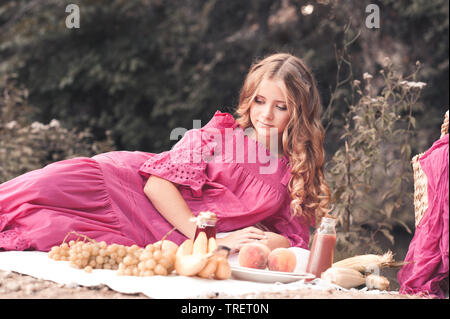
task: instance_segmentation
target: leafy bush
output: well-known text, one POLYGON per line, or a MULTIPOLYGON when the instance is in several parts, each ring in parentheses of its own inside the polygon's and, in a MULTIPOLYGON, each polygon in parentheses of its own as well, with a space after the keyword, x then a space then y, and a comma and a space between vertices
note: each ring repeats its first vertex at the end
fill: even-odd
POLYGON ((354 102, 350 104, 348 113, 344 114, 345 122, 341 139, 344 143, 335 153, 325 170, 327 179, 331 186, 334 205, 334 213, 337 218, 339 229, 336 250, 345 255, 371 252, 380 253, 380 245, 375 241, 376 236, 382 234, 394 245, 395 239, 392 228, 399 226, 411 233, 410 226, 414 224, 413 191, 413 176, 410 161, 412 156, 411 145, 415 137, 415 123, 414 111, 421 107, 417 102, 425 83, 415 81, 421 64, 417 61, 415 73, 405 77, 396 71, 390 59, 386 57, 384 67, 377 76, 365 73, 362 80, 349 81, 354 102))
POLYGON ((0 86, 3 90, 0 99, 0 183, 32 170, 40 168, 53 162, 80 156, 92 156, 99 153, 114 150, 114 143, 109 139, 102 141, 95 141, 89 129, 81 131, 74 129, 67 129, 61 126, 58 120, 54 119, 48 124, 37 122, 30 123, 29 119, 32 110, 27 101, 28 93, 26 89, 17 87, 15 81, 4 78, 0 86))
MULTIPOLYGON (((429 108, 424 116, 429 117, 423 123, 434 129, 440 121, 438 109, 448 98, 448 0, 425 1, 421 0, 402 1, 384 0, 374 1, 381 6, 381 29, 369 31, 364 24, 368 1, 332 1, 256 0, 234 1, 198 0, 155 0, 37 1, 0 1, 0 73, 17 72, 19 81, 30 91, 30 101, 37 109, 35 120, 47 123, 54 118, 59 119, 64 127, 91 128, 93 134, 102 139, 105 131, 109 129, 116 144, 120 149, 158 152, 167 150, 171 143, 168 137, 174 127, 192 128, 192 119, 201 119, 203 124, 209 120, 216 110, 229 111, 236 105, 239 91, 249 66, 254 58, 278 51, 287 51, 302 57, 316 75, 324 103, 328 105, 329 89, 334 81, 336 67, 332 48, 343 36, 343 26, 350 20, 363 31, 352 51, 355 73, 359 74, 363 70, 374 73, 380 62, 379 56, 388 55, 405 69, 419 59, 423 62, 424 80, 430 84, 427 90, 429 108), (67 29, 65 7, 70 3, 78 3, 80 8, 80 29, 67 29), (301 12, 306 3, 314 7, 313 13, 306 15, 301 12)), ((332 154, 341 126, 334 122, 327 133, 326 150, 332 154)))

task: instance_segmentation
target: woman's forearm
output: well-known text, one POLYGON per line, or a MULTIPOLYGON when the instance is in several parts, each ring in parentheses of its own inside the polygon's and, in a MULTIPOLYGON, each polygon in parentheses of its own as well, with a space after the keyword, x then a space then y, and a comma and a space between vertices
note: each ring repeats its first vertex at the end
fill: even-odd
POLYGON ((144 192, 152 203, 162 216, 180 232, 189 238, 193 238, 195 233, 196 226, 195 223, 190 221, 190 218, 194 217, 194 216, 176 186, 171 182, 159 177, 151 175, 144 188, 144 192))
MULTIPOLYGON (((194 217, 190 209, 181 195, 177 187, 171 182, 159 177, 151 175, 144 188, 145 193, 154 206, 164 218, 180 232, 189 238, 193 238, 195 233, 196 225, 195 223, 190 221, 190 218, 194 217)), ((271 250, 279 247, 289 247, 290 245, 289 240, 283 236, 275 233, 266 231, 264 232, 265 238, 254 238, 261 240, 261 242, 267 245, 271 250)))

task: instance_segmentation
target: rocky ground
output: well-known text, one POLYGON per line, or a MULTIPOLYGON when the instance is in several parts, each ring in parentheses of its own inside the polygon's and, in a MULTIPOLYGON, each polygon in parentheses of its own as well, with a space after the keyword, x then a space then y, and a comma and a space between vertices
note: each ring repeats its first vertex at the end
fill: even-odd
MULTIPOLYGON (((117 292, 104 285, 92 287, 86 287, 74 285, 63 285, 49 281, 43 280, 13 272, 0 270, 0 299, 149 299, 145 294, 125 294, 117 292)), ((205 296, 205 298, 256 299, 295 299, 299 298, 314 299, 409 299, 413 298, 416 299, 421 297, 395 294, 369 294, 357 291, 344 292, 333 290, 319 291, 308 289, 302 289, 300 290, 288 291, 281 293, 267 293, 249 294, 238 296, 229 296, 223 295, 205 296)))

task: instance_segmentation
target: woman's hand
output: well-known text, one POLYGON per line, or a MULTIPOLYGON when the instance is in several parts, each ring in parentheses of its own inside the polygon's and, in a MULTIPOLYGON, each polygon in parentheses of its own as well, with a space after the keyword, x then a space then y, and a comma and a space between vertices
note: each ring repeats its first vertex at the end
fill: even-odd
POLYGON ((255 227, 251 226, 252 227, 247 227, 233 232, 226 236, 222 238, 217 238, 216 241, 218 245, 223 245, 227 246, 231 249, 231 253, 238 251, 244 245, 250 243, 259 242, 264 241, 268 239, 264 231, 255 227))
POLYGON ((238 230, 231 233, 225 237, 216 239, 217 245, 223 245, 227 246, 231 249, 231 253, 237 252, 241 249, 243 245, 250 243, 259 243, 264 244, 269 247, 270 250, 281 247, 285 247, 286 248, 290 247, 290 243, 288 239, 283 236, 279 234, 267 231, 264 231, 252 226, 238 230))

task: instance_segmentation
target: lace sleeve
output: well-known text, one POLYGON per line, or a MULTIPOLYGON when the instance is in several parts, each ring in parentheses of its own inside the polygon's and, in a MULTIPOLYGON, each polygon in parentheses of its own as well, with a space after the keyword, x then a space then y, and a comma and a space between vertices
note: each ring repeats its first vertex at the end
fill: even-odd
POLYGON ((150 158, 140 167, 139 172, 143 177, 148 178, 153 175, 163 178, 177 184, 187 186, 190 188, 194 197, 200 197, 202 194, 202 188, 207 178, 205 171, 208 162, 214 151, 214 147, 211 136, 201 129, 194 129, 187 132, 181 140, 169 151, 157 154, 155 154, 150 158))

